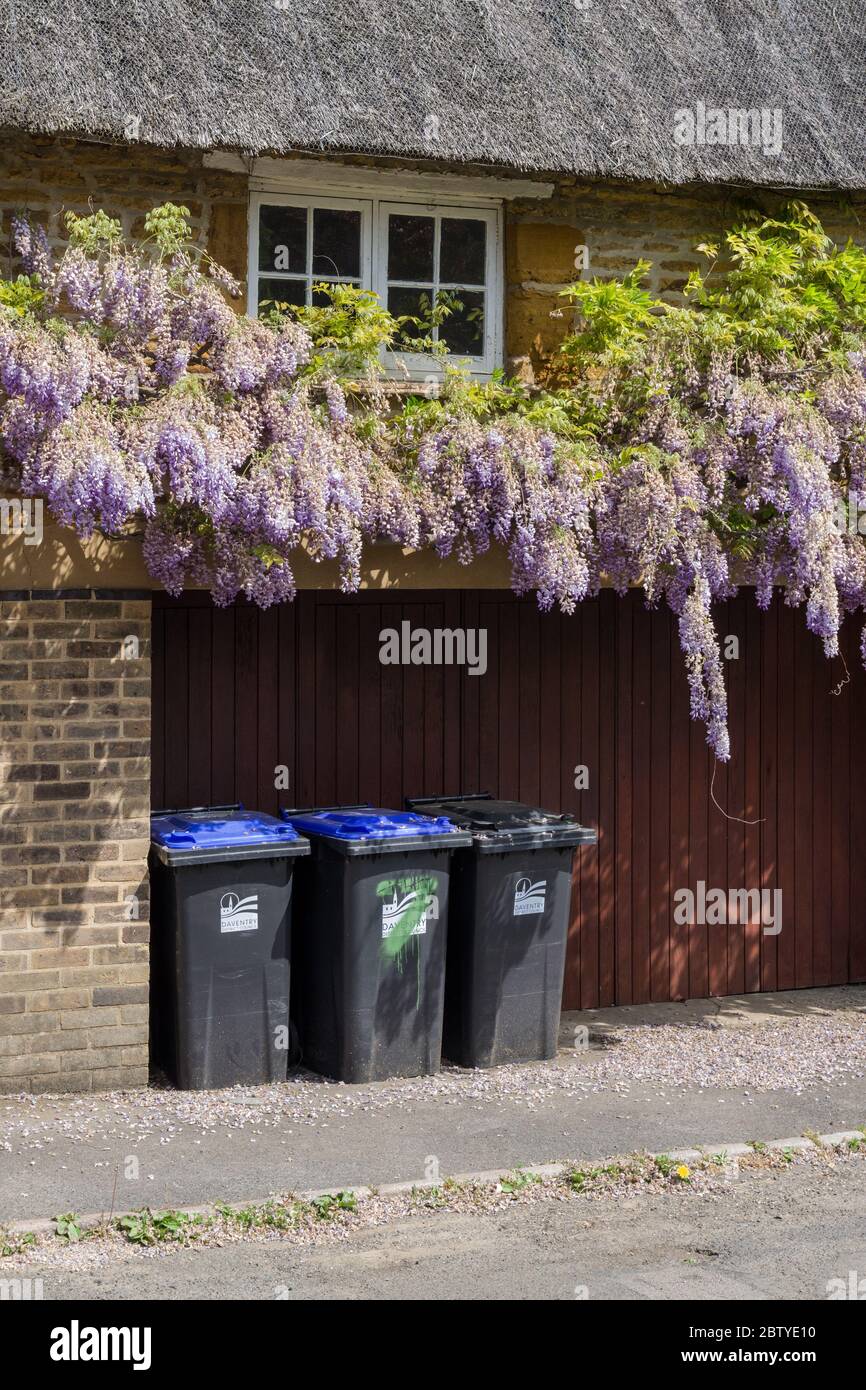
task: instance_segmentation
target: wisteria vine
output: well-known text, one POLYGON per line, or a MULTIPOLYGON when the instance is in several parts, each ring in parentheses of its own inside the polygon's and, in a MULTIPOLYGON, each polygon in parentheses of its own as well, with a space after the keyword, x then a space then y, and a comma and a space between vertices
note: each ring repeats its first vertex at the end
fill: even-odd
MULTIPOLYGON (((514 590, 568 613, 608 582, 620 593, 641 585, 649 605, 665 600, 677 618, 695 718, 704 722, 717 759, 730 757, 723 664, 711 606, 749 582, 764 609, 779 585, 833 658, 844 614, 866 607, 866 550, 856 516, 866 504, 866 333, 854 322, 831 334, 823 321, 781 349, 747 348, 709 300, 687 311, 648 305, 632 279, 621 292, 629 329, 568 339, 558 391, 530 394, 495 384, 478 390, 455 374, 439 400, 394 409, 373 392, 350 399, 307 324, 275 313, 267 322, 237 314, 227 301, 239 288, 226 273, 192 248, 172 209, 152 213, 144 245, 128 245, 105 215, 72 220, 70 242, 57 254, 42 227, 16 218, 12 240, 24 274, 0 285, 0 456, 5 488, 44 498, 55 519, 84 536, 143 528, 143 553, 150 575, 175 595, 187 585, 207 586, 221 605, 242 594, 263 606, 295 597, 292 551, 337 561, 343 590, 358 589, 364 542, 387 540, 467 562, 496 544, 508 553, 514 590)), ((580 305, 589 323, 603 296, 610 321, 610 290, 582 288, 580 305)))

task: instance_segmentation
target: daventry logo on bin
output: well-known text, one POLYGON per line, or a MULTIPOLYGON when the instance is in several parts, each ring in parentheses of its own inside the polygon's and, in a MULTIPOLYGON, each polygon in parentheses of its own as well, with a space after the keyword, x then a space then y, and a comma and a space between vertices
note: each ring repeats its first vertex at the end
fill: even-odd
POLYGON ((392 899, 384 902, 382 906, 382 938, 390 937, 396 927, 401 926, 408 913, 417 918, 411 929, 411 936, 426 935, 428 920, 438 920, 439 912, 438 896, 425 891, 408 891, 399 896, 395 885, 392 899))
POLYGON ((545 910, 546 888, 546 880, 533 882, 529 877, 523 877, 518 880, 515 890, 513 915, 542 914, 545 910))
POLYGON ((257 893, 241 898, 236 893, 230 892, 223 895, 220 900, 220 929, 222 933, 246 931, 254 931, 258 929, 258 908, 257 893))

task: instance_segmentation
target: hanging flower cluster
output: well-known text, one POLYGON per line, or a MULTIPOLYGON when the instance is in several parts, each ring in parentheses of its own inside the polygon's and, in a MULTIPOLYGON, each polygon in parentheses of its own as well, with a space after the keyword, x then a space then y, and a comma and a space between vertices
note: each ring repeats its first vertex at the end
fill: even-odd
POLYGON ((385 539, 466 562, 497 544, 509 554, 514 591, 568 612, 608 582, 621 593, 641 585, 648 604, 667 602, 678 622, 694 717, 704 722, 716 757, 729 757, 723 666, 711 606, 748 581, 764 608, 778 585, 834 657, 843 614, 866 607, 866 550, 856 516, 866 505, 866 331, 838 315, 806 326, 797 342, 779 337, 791 306, 778 305, 779 325, 765 316, 744 350, 742 323, 699 282, 699 309, 666 311, 640 291, 638 271, 618 287, 573 287, 587 327, 566 341, 564 385, 531 398, 502 382, 478 389, 453 372, 440 399, 387 409, 375 391, 350 400, 315 332, 316 314, 255 320, 237 314, 227 301, 238 285, 190 246, 181 209, 168 206, 150 214, 144 246, 129 247, 105 214, 71 220, 69 245, 56 257, 42 228, 17 219, 12 237, 25 274, 0 284, 0 461, 7 484, 45 499, 54 516, 83 535, 142 527, 148 571, 173 594, 190 584, 208 586, 219 604, 243 594, 262 606, 294 597, 293 550, 337 562, 344 591, 359 587, 363 543, 385 539))

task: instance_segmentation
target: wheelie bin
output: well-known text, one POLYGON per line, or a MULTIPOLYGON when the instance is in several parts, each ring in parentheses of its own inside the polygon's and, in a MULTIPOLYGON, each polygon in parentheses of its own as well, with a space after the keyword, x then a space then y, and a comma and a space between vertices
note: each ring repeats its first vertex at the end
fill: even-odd
POLYGON ((556 1055, 565 963, 573 858, 577 847, 596 843, 597 831, 581 825, 573 818, 514 801, 495 800, 484 793, 465 796, 407 799, 407 806, 432 816, 444 816, 471 833, 471 847, 458 851, 453 864, 447 962, 443 1056, 460 1066, 485 1068, 517 1061, 544 1060, 556 1055))
POLYGON ((153 1057, 180 1088, 195 1090, 286 1079, 289 1049, 290 946, 293 868, 298 857, 309 855, 309 844, 282 820, 234 805, 155 812, 151 819, 150 873, 152 906, 151 1033, 153 1057))
POLYGON ((472 838, 446 820, 367 806, 283 810, 282 814, 311 844, 311 857, 299 868, 293 967, 293 1016, 297 1024, 302 1062, 317 1072, 349 1083, 434 1073, 440 1068, 446 934, 451 856, 456 848, 470 844, 472 838))

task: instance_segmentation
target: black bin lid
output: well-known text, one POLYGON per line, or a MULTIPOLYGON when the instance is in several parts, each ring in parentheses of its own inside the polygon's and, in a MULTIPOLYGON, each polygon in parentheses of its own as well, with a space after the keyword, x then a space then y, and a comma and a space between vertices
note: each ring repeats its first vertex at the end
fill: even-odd
POLYGON ((407 805, 428 815, 446 817, 454 823, 471 831, 475 848, 480 851, 499 852, 510 849, 553 848, 596 843, 598 834, 594 829, 583 826, 570 814, 561 814, 521 802, 495 799, 485 793, 432 799, 407 799, 407 805))

